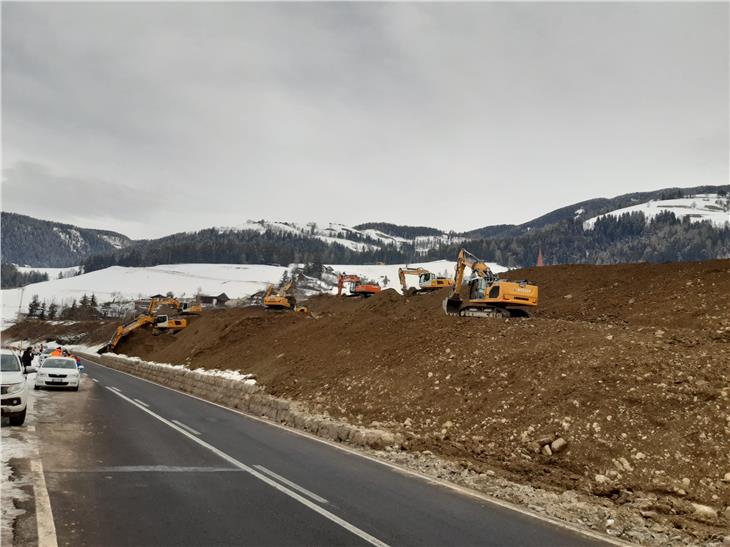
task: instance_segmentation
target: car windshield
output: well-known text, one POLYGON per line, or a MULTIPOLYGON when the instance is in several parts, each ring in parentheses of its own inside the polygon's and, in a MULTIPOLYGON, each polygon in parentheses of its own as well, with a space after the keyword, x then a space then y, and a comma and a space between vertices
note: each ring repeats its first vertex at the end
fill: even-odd
POLYGON ((3 353, 1 356, 1 361, 0 370, 3 372, 20 372, 20 366, 17 358, 13 354, 9 354, 3 353))
POLYGON ((44 363, 41 368, 46 369, 46 368, 69 369, 73 369, 77 368, 75 360, 70 359, 66 359, 48 358, 44 363))
POLYGON ((43 352, 44 354, 48 354, 55 350, 57 348, 45 348, 43 352))

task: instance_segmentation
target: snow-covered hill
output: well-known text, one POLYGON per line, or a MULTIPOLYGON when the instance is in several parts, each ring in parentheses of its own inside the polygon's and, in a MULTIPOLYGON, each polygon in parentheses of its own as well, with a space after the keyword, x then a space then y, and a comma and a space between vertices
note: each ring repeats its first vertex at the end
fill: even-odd
POLYGON ((699 194, 694 196, 675 199, 661 200, 654 200, 615 210, 586 220, 583 224, 584 230, 591 230, 598 219, 609 216, 618 217, 626 213, 641 212, 645 215, 647 222, 663 212, 672 212, 679 220, 687 217, 693 222, 700 222, 707 221, 718 227, 723 227, 730 224, 730 198, 713 194, 699 194))
POLYGON ((262 220, 258 221, 248 221, 240 226, 218 228, 219 232, 244 231, 284 233, 317 239, 329 243, 337 243, 355 251, 368 251, 388 246, 398 247, 413 244, 417 253, 424 254, 429 250, 445 243, 456 243, 466 240, 462 237, 457 237, 444 233, 433 236, 418 236, 412 239, 403 238, 372 229, 359 230, 342 224, 332 223, 325 225, 319 225, 313 222, 308 223, 276 222, 262 220))
MULTIPOLYGON (((12 323, 16 319, 18 311, 26 312, 32 296, 37 294, 40 300, 66 306, 74 300, 80 300, 84 294, 95 294, 98 302, 128 300, 151 296, 156 293, 165 294, 170 291, 177 297, 192 297, 198 290, 204 294, 217 295, 224 292, 232 299, 247 297, 266 288, 269 283, 278 283, 287 268, 278 266, 229 264, 177 264, 149 267, 112 267, 73 277, 32 284, 20 289, 2 290, 2 320, 4 324, 12 323)), ((399 290, 398 269, 402 264, 388 265, 331 265, 335 271, 358 275, 379 282, 383 287, 399 290)), ((412 264, 410 266, 422 266, 438 274, 453 275, 454 262, 442 260, 428 263, 412 264)), ((507 269, 499 265, 489 264, 497 274, 507 269)))

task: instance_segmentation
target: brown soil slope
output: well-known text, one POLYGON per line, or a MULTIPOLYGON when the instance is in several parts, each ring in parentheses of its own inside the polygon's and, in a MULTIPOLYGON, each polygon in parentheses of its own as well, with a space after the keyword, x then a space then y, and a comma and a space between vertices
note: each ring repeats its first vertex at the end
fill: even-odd
POLYGON ((26 340, 32 343, 36 343, 52 341, 58 341, 62 343, 78 343, 92 345, 99 344, 110 339, 119 322, 109 320, 103 321, 93 321, 89 320, 77 321, 47 321, 29 320, 11 326, 2 332, 2 340, 26 340))
POLYGON ((443 293, 405 298, 390 290, 365 300, 320 296, 308 302, 316 318, 250 308, 214 312, 197 319, 191 327, 172 337, 136 333, 120 345, 119 352, 161 362, 187 363, 194 367, 231 368, 255 373, 271 394, 289 397, 355 423, 377 423, 405 433, 407 447, 463 458, 477 467, 500 469, 516 478, 527 475, 534 482, 619 497, 639 490, 709 504, 721 510, 730 503, 730 483, 721 480, 730 467, 730 260, 688 264, 599 266, 559 266, 513 272, 509 277, 534 279, 540 286, 541 308, 532 319, 509 320, 447 317, 440 310, 443 293), (535 441, 558 435, 568 441, 567 448, 554 456, 535 452, 535 441))

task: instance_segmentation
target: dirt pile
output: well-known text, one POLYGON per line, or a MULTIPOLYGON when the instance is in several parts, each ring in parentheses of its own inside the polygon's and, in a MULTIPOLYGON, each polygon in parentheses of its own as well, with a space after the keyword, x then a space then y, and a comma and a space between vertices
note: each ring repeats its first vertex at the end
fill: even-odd
POLYGON ((510 272, 509 278, 529 278, 540 286, 540 308, 531 319, 489 319, 448 317, 441 310, 442 293, 405 298, 389 290, 365 300, 318 296, 307 302, 315 317, 250 308, 215 311, 194 320, 191 326, 178 334, 157 336, 139 331, 121 343, 118 352, 160 362, 185 363, 193 367, 238 369, 254 373, 270 394, 304 402, 314 410, 360 425, 388 428, 405 436, 404 449, 447 455, 470 469, 494 471, 514 480, 565 490, 584 491, 636 508, 643 517, 682 527, 690 526, 702 540, 723 533, 730 521, 730 308, 730 260, 688 264, 597 266, 559 266, 510 272), (700 506, 710 506, 716 517, 700 506))
POLYGON ((32 343, 55 341, 64 344, 76 344, 97 345, 109 340, 119 323, 115 321, 108 321, 86 320, 48 321, 30 320, 15 324, 2 332, 2 340, 27 340, 32 343))

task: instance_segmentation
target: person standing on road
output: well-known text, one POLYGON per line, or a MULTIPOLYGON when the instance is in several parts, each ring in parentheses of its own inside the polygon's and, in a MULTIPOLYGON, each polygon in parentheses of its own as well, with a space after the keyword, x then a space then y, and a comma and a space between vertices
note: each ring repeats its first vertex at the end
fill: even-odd
POLYGON ((56 357, 60 357, 63 356, 63 349, 59 346, 50 353, 50 356, 56 357))
POLYGON ((21 362, 23 365, 24 369, 30 367, 32 364, 33 358, 34 356, 33 351, 31 346, 27 346, 24 351, 21 358, 21 362))

